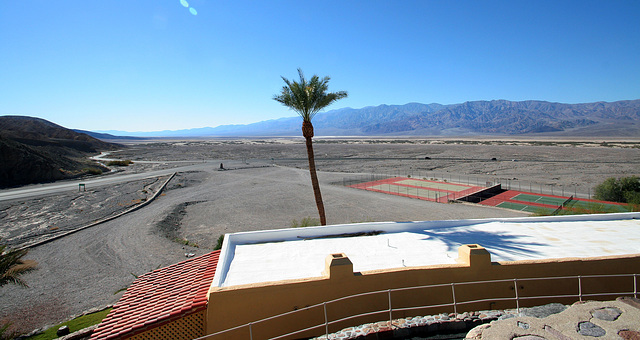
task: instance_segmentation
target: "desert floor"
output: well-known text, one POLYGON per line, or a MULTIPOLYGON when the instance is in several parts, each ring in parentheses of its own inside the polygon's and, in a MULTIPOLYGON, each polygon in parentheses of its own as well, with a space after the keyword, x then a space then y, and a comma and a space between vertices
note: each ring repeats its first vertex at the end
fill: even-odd
MULTIPOLYGON (((145 207, 115 219, 32 248, 27 257, 39 263, 38 270, 23 276, 30 288, 9 285, 0 288, 0 319, 13 322, 16 329, 25 332, 62 321, 89 309, 115 303, 136 276, 186 259, 185 254, 203 255, 214 247, 219 236, 225 233, 290 227, 296 221, 317 215, 307 167, 306 150, 302 139, 151 141, 130 145, 106 157, 134 160, 134 164, 119 170, 126 173, 201 163, 197 170, 177 173, 160 197, 145 207)), ((640 175, 640 143, 495 141, 351 140, 316 139, 314 146, 319 177, 329 224, 387 221, 409 221, 524 216, 521 212, 467 204, 443 204, 349 188, 342 185, 344 180, 372 174, 385 174, 481 183, 498 181, 515 189, 574 194, 584 198, 593 193, 593 187, 609 177, 640 175)), ((0 202, 0 236, 15 248, 66 230, 78 228, 94 220, 117 213, 150 197, 167 177, 141 180, 107 187, 87 188, 86 192, 72 192, 26 200, 0 202)))

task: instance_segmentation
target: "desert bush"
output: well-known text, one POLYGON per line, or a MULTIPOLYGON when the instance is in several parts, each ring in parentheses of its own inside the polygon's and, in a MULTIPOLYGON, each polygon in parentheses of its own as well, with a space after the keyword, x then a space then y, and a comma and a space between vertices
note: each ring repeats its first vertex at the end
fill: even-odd
POLYGON ((291 228, 297 228, 313 226, 318 226, 320 225, 320 221, 318 219, 309 217, 304 217, 298 224, 298 221, 294 219, 291 224, 291 228))
POLYGON ((217 240, 217 243, 215 247, 214 246, 214 250, 220 250, 222 247, 224 239, 224 234, 221 234, 217 240))
POLYGON ((617 179, 612 177, 607 179, 596 187, 594 197, 599 200, 624 203, 636 204, 640 204, 640 178, 635 176, 631 176, 629 177, 624 177, 617 179))
POLYGON ((84 168, 83 171, 84 173, 92 175, 99 175, 103 173, 101 169, 97 168, 84 168))
POLYGON ((128 166, 131 164, 133 164, 133 161, 129 160, 112 160, 114 161, 109 161, 107 164, 107 166, 128 166))

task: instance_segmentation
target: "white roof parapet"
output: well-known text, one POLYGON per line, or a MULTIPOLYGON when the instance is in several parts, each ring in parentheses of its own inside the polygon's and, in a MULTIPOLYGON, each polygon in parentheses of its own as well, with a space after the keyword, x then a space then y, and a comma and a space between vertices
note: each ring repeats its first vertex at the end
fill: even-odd
POLYGON ((332 253, 345 253, 353 262, 355 271, 361 271, 438 264, 455 263, 459 244, 476 243, 490 251, 494 261, 502 261, 547 258, 583 257, 640 253, 640 213, 604 214, 532 217, 406 222, 385 222, 365 223, 233 233, 226 234, 212 287, 218 287, 290 279, 296 279, 321 276, 326 256, 332 253), (620 233, 616 230, 627 226, 639 226, 620 233), (357 235, 374 231, 382 233, 369 236, 357 235))

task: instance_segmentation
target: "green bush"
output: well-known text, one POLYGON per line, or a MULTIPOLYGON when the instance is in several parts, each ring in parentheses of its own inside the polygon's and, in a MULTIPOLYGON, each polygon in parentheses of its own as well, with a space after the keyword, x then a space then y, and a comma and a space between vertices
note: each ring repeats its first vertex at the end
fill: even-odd
POLYGON ((628 177, 624 177, 617 179, 612 177, 607 179, 596 187, 594 197, 599 200, 623 203, 640 204, 640 178, 633 176, 628 177))
POLYGON ((222 236, 221 234, 217 240, 217 243, 214 249, 215 250, 220 250, 222 247, 224 239, 224 233, 222 236))
POLYGON ((319 226, 321 222, 317 219, 309 217, 304 217, 300 222, 299 224, 297 220, 292 220, 291 228, 296 228, 314 226, 319 226))

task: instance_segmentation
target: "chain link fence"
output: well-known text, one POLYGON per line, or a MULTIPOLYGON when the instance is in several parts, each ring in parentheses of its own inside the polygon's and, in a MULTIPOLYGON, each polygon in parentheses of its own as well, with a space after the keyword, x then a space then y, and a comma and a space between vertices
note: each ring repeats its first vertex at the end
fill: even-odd
MULTIPOLYGON (((393 173, 386 173, 356 174, 343 177, 342 185, 358 187, 359 184, 399 177, 428 180, 432 181, 490 188, 499 184, 502 189, 565 197, 573 196, 575 198, 592 199, 592 191, 589 187, 586 192, 579 192, 577 186, 552 185, 501 177, 489 176, 455 175, 457 174, 422 171, 408 171, 393 173)), ((390 186, 389 191, 403 194, 400 188, 390 186)), ((450 193, 450 199, 455 199, 456 193, 450 193)), ((434 198, 439 191, 432 189, 434 198)), ((440 192, 438 199, 440 199, 444 193, 440 192)), ((426 186, 420 190, 430 190, 426 186)))

